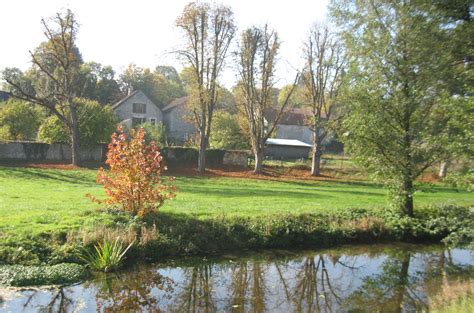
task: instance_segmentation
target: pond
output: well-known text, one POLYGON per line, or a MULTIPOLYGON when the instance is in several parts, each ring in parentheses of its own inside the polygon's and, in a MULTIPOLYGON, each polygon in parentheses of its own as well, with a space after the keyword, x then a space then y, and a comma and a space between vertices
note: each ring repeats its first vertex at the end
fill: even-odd
POLYGON ((267 251, 245 255, 229 255, 214 259, 193 258, 160 264, 132 266, 117 274, 99 275, 83 283, 60 288, 0 289, 0 311, 15 312, 43 310, 57 312, 109 312, 113 311, 156 312, 344 312, 352 311, 363 312, 408 312, 426 310, 431 299, 436 299, 446 284, 458 282, 472 282, 474 271, 474 251, 463 249, 448 250, 441 246, 401 245, 342 246, 338 249, 306 251, 267 251))

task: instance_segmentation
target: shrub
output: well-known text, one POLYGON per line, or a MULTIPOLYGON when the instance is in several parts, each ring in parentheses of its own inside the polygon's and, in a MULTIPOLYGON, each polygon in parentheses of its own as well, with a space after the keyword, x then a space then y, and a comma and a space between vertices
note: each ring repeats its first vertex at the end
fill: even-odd
POLYGON ((106 272, 112 271, 120 267, 123 260, 125 254, 130 248, 133 244, 133 242, 129 244, 126 248, 123 247, 123 243, 117 239, 113 242, 111 242, 104 240, 102 244, 98 242, 94 247, 94 252, 90 252, 87 248, 84 255, 80 257, 84 262, 94 270, 106 272))
POLYGON ((145 130, 142 128, 130 131, 130 138, 129 140, 120 125, 116 132, 112 135, 108 150, 106 163, 110 166, 110 170, 106 171, 101 167, 98 173, 97 182, 104 185, 105 191, 107 196, 106 200, 101 201, 89 195, 94 201, 111 205, 119 205, 122 209, 135 215, 143 216, 158 209, 164 202, 167 199, 174 197, 174 187, 163 184, 161 176, 161 172, 166 169, 162 165, 162 156, 156 145, 153 141, 148 144, 145 141, 145 130))
POLYGON ((159 147, 163 147, 166 146, 167 139, 166 138, 166 129, 164 125, 165 124, 160 123, 157 125, 153 124, 150 122, 145 122, 147 123, 143 123, 136 126, 135 129, 142 128, 145 130, 145 141, 148 143, 152 141, 156 141, 155 142, 159 147))
MULTIPOLYGON (((76 98, 74 100, 78 106, 79 126, 81 145, 93 145, 97 143, 104 143, 108 141, 115 128, 117 123, 117 119, 111 107, 107 106, 101 106, 98 102, 86 99, 76 98)), ((42 123, 38 135, 38 140, 47 143, 70 143, 70 135, 66 125, 55 116, 51 116, 42 123)))
POLYGON ((250 146, 248 140, 243 132, 235 115, 230 114, 230 113, 223 110, 217 110, 213 115, 212 126, 212 130, 209 143, 212 148, 221 149, 249 149, 250 146))
POLYGON ((15 100, 9 100, 4 107, 0 110, 0 139, 7 140, 22 140, 35 139, 41 122, 44 117, 44 113, 41 109, 23 101, 15 100))

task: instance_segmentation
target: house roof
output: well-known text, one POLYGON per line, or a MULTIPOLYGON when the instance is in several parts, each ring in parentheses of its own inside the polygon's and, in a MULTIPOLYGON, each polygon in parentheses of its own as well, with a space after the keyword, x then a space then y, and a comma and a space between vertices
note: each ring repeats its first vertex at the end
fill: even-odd
MULTIPOLYGON (((284 112, 283 113, 278 124, 283 125, 294 125, 303 126, 307 124, 309 116, 313 115, 311 109, 307 108, 293 108, 289 110, 284 112)), ((273 122, 277 117, 281 109, 274 108, 270 108, 265 111, 265 118, 269 121, 273 122)))
POLYGON ((312 146, 308 144, 298 140, 292 139, 284 139, 270 138, 266 140, 266 144, 268 145, 281 146, 285 146, 302 147, 306 147, 311 148, 312 146))
POLYGON ((0 89, 0 101, 6 101, 11 97, 11 93, 5 91, 1 91, 0 89))
POLYGON ((138 90, 136 90, 134 91, 114 104, 112 105, 112 109, 114 109, 121 105, 121 104, 125 102, 130 98, 139 92, 142 92, 138 90))
POLYGON ((178 98, 174 100, 169 104, 162 109, 163 112, 166 112, 171 110, 179 106, 186 104, 188 100, 189 96, 184 96, 180 98, 178 98))

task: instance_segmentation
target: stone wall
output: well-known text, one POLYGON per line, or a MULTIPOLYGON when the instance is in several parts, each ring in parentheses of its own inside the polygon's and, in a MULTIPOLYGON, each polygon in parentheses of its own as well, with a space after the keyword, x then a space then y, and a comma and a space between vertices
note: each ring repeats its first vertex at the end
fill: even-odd
POLYGON ((245 150, 227 150, 229 151, 225 151, 223 159, 223 165, 228 165, 246 167, 248 163, 248 158, 250 154, 250 152, 245 150))
MULTIPOLYGON (((33 142, 10 142, 0 143, 0 161, 12 161, 29 162, 31 161, 62 162, 66 163, 71 161, 71 150, 70 145, 64 144, 49 144, 33 142)), ((208 149, 207 153, 210 166, 230 165, 243 167, 247 166, 248 151, 240 150, 231 150, 227 151, 223 150, 208 149)), ((165 159, 169 162, 178 165, 192 165, 197 164, 198 154, 198 150, 194 148, 174 147, 167 147, 162 150, 165 159)), ((97 145, 89 148, 83 147, 80 151, 80 157, 82 161, 92 161, 101 162, 105 161, 107 150, 107 145, 97 145)))
MULTIPOLYGON (((50 144, 30 142, 9 142, 5 143, 0 143, 0 160, 9 161, 44 161, 67 162, 71 162, 71 150, 70 145, 64 144, 50 144)), ((81 148, 80 153, 80 159, 84 161, 104 161, 106 150, 106 145, 97 145, 89 148, 81 148)))
MULTIPOLYGON (((226 165, 246 167, 249 154, 249 151, 243 150, 230 150, 210 149, 206 149, 206 165, 210 167, 215 166, 221 166, 226 165)), ((199 152, 196 148, 180 147, 166 147, 161 150, 165 160, 169 164, 175 166, 191 165, 192 166, 197 165, 199 152)))

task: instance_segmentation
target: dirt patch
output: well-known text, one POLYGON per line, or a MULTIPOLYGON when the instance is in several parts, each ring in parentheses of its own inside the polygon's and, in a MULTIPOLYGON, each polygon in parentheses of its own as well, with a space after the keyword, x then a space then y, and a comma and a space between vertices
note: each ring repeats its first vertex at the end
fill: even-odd
MULTIPOLYGON (((168 170, 164 174, 168 176, 184 176, 191 177, 195 176, 210 177, 229 177, 279 181, 296 180, 347 180, 361 180, 361 177, 356 175, 358 173, 342 170, 337 170, 329 168, 322 168, 321 176, 317 177, 311 176, 309 167, 301 166, 301 165, 292 167, 278 166, 273 165, 271 166, 265 165, 263 174, 257 174, 253 173, 253 168, 245 168, 237 166, 225 166, 209 168, 202 175, 195 166, 168 166, 168 170)), ((11 162, 0 162, 0 166, 34 168, 45 169, 78 170, 82 168, 95 169, 105 165, 95 162, 85 162, 81 167, 77 167, 70 164, 58 163, 51 162, 45 163, 11 162)))
POLYGON ((426 172, 422 174, 422 175, 418 180, 418 181, 428 183, 435 183, 440 182, 440 179, 438 175, 434 172, 426 172))
POLYGON ((9 167, 19 167, 30 168, 49 169, 72 170, 79 170, 84 168, 91 169, 96 169, 103 165, 97 162, 84 162, 80 167, 69 164, 50 162, 45 163, 41 163, 33 162, 35 163, 25 162, 18 162, 0 161, 0 166, 9 167))
POLYGON ((165 175, 178 176, 192 176, 215 177, 231 177, 279 181, 288 180, 360 180, 360 178, 352 177, 346 174, 337 172, 331 169, 323 169, 320 177, 312 177, 310 173, 310 168, 304 167, 296 167, 270 166, 264 166, 264 172, 261 174, 255 174, 251 168, 244 168, 235 166, 231 166, 212 168, 207 169, 204 174, 199 173, 196 167, 188 166, 190 167, 169 167, 165 175))

